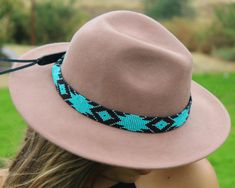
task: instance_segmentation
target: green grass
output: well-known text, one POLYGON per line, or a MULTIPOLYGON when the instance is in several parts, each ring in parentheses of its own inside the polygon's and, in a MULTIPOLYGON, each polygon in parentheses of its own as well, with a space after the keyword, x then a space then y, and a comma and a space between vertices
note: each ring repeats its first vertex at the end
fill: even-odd
MULTIPOLYGON (((8 89, 4 88, 0 90, 0 149, 0 166, 5 166, 2 163, 1 158, 9 158, 15 155, 18 148, 22 140, 25 129, 25 124, 23 120, 17 112, 10 99, 8 89)), ((220 99, 224 103, 228 110, 231 116, 232 122, 234 125, 235 121, 235 73, 217 73, 215 74, 197 74, 193 76, 193 79, 205 87, 220 99)), ((221 188, 232 188, 235 184, 235 154, 234 150, 235 142, 235 132, 233 128, 230 136, 223 146, 211 155, 210 155, 209 159, 215 168, 217 173, 221 188)))
MULTIPOLYGON (((205 87, 221 100, 229 111, 233 126, 235 124, 235 73, 223 73, 225 74, 219 73, 221 74, 209 74, 193 75, 193 79, 205 87)), ((232 188, 235 184, 235 154, 234 150, 235 142, 235 132, 233 127, 231 133, 224 145, 211 155, 209 157, 210 162, 212 163, 215 168, 220 184, 221 188, 232 188)))
POLYGON ((25 125, 24 121, 21 117, 17 112, 10 98, 8 89, 7 88, 3 88, 1 89, 0 90, 0 139, 0 164, 2 164, 4 160, 2 159, 7 158, 9 158, 15 155, 18 148, 21 142, 24 132, 26 126, 25 125))

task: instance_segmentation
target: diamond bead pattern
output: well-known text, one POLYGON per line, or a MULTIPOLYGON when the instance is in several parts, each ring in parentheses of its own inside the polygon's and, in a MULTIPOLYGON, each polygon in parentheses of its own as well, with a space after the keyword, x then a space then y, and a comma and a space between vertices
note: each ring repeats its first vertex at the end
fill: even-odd
POLYGON ((57 61, 52 67, 52 75, 53 81, 59 94, 65 102, 77 111, 82 114, 89 118, 109 126, 121 129, 134 132, 147 133, 161 133, 170 131, 175 129, 184 125, 187 120, 189 116, 192 103, 192 98, 190 95, 189 101, 186 107, 179 113, 175 115, 164 117, 152 117, 122 112, 115 110, 109 109, 87 98, 76 91, 65 81, 62 75, 60 65, 62 64, 64 55, 62 58, 57 61))

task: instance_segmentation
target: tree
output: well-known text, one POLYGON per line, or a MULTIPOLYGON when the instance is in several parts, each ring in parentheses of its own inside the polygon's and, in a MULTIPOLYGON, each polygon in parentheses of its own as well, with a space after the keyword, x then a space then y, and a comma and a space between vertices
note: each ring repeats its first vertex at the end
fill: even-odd
POLYGON ((156 19, 163 19, 161 20, 167 19, 171 19, 174 17, 179 16, 177 17, 184 16, 194 16, 195 14, 195 12, 191 6, 190 1, 191 0, 145 0, 145 10, 146 14, 156 19))
POLYGON ((0 32, 0 56, 1 54, 1 49, 3 45, 3 44, 6 40, 7 36, 7 27, 9 23, 9 16, 13 10, 13 1, 9 0, 10 1, 6 0, 0 0, 0 23, 1 27, 0 32))
POLYGON ((230 4, 226 4, 217 6, 214 7, 215 11, 215 17, 213 23, 211 27, 211 32, 213 37, 215 41, 215 46, 218 47, 233 47, 235 44, 235 3, 228 3, 230 4))
POLYGON ((15 38, 19 37, 19 41, 25 38, 24 34, 27 29, 27 19, 26 12, 24 9, 24 2, 19 0, 0 0, 0 23, 1 27, 0 32, 0 43, 2 44, 5 42, 9 42, 15 41, 15 38))
POLYGON ((81 9, 76 6, 76 1, 71 0, 69 1, 65 1, 61 0, 53 1, 49 0, 45 0, 40 3, 39 1, 36 5, 35 8, 36 15, 35 16, 36 24, 35 22, 37 44, 38 43, 58 42, 70 40, 72 35, 84 21, 85 21, 87 17, 81 9))

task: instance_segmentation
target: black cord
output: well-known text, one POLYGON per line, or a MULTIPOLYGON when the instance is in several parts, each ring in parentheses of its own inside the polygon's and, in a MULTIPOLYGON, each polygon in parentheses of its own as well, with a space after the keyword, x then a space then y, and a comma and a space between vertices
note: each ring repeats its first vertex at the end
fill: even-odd
POLYGON ((15 68, 11 69, 10 69, 3 71, 0 72, 0 75, 12 72, 22 69, 27 67, 32 66, 38 63, 36 62, 34 62, 32 63, 15 68))
POLYGON ((23 63, 27 63, 32 62, 32 63, 15 68, 6 70, 0 72, 0 75, 12 72, 25 68, 32 66, 36 64, 40 65, 40 66, 49 64, 55 62, 63 56, 67 52, 63 51, 65 52, 62 52, 46 55, 39 58, 30 60, 14 59, 4 58, 0 58, 0 63, 3 62, 10 62, 23 63))
POLYGON ((13 62, 22 63, 33 62, 37 62, 38 59, 27 60, 15 59, 4 58, 0 58, 0 62, 13 62))

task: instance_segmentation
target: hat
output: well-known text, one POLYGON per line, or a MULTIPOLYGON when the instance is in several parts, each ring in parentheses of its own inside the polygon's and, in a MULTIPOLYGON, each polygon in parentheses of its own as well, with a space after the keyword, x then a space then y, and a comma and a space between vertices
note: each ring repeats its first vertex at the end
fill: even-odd
MULTIPOLYGON (((42 66, 36 65, 10 74, 9 81, 10 94, 17 109, 31 128, 56 145, 76 155, 105 164, 133 168, 143 168, 154 169, 174 167, 190 163, 205 157, 217 149, 226 139, 230 130, 230 119, 227 111, 220 101, 212 94, 192 79, 192 55, 180 41, 157 21, 141 13, 124 10, 118 10, 102 14, 92 19, 82 26, 74 35, 69 43, 53 43, 34 48, 22 55, 19 59, 34 59, 46 55, 66 51, 65 55, 52 64, 42 66)), ((14 67, 19 67, 15 62, 14 67)))

